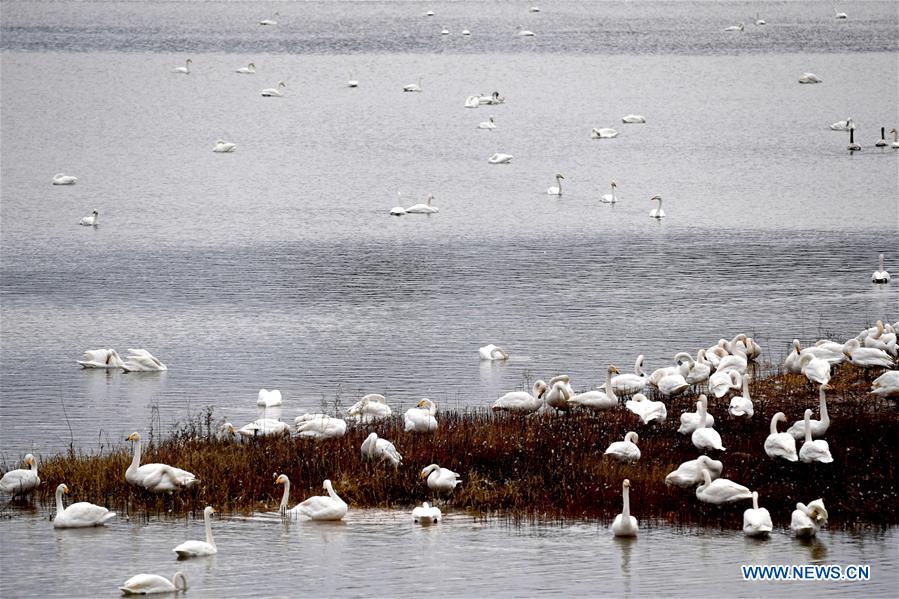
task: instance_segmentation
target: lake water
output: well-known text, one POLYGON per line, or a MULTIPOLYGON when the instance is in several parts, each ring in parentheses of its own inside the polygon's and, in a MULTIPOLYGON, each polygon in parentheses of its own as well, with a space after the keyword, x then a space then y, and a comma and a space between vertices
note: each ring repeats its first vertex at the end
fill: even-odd
MULTIPOLYGON (((881 127, 897 127, 897 16, 893 2, 852 2, 847 21, 836 21, 828 2, 552 2, 529 14, 526 2, 394 2, 210 3, 4 2, 2 25, 0 211, 0 458, 9 467, 28 451, 50 454, 70 444, 90 450, 147 429, 156 413, 163 428, 208 405, 239 426, 256 417, 255 394, 262 387, 282 390, 284 417, 355 402, 363 393, 383 393, 398 412, 427 395, 443 408, 486 405, 526 381, 567 372, 579 390, 600 384, 609 361, 625 370, 641 352, 650 371, 673 357, 745 331, 763 343, 766 361, 780 361, 793 337, 846 336, 878 318, 899 320, 899 287, 869 284, 880 251, 895 274, 899 267, 897 151, 872 147, 881 127), (164 374, 82 371, 75 363, 83 350, 144 347, 170 366, 164 374), (390 217, 399 190, 407 207, 433 192, 439 214, 390 217), (497 342, 513 355, 507 365, 480 364, 477 348, 497 342), (504 105, 464 109, 465 96, 497 90, 508 99, 504 105), (847 153, 847 136, 827 125, 853 117, 862 153, 847 153), (51 176, 60 171, 80 177, 75 187, 51 187, 51 176), (665 220, 647 218, 655 194, 664 196, 665 220), (617 139, 590 140, 592 127, 616 127, 617 139), (233 155, 210 151, 218 137, 239 144, 233 155), (565 174, 561 199, 545 195, 557 172, 565 174), (619 183, 616 206, 599 203, 613 178, 619 183), (262 98, 259 91, 284 80, 283 98, 262 98), (494 151, 516 155, 508 166, 486 163, 494 151), (101 213, 97 229, 77 226, 95 208, 101 213), (796 79, 810 70, 825 83, 799 86, 796 79), (645 114, 645 125, 623 125, 620 116, 645 114), (252 61, 258 68, 252 77, 232 72, 252 61), (538 33, 533 39, 514 36, 518 24, 538 33), (400 92, 422 76, 422 94, 400 92), (191 57, 190 76, 170 72, 191 57), (257 26, 277 9, 279 26, 257 26), (495 131, 474 128, 493 114, 495 131), (744 33, 722 32, 743 20, 744 33), (345 87, 349 70, 361 85, 345 87), (756 10, 769 24, 752 25, 756 10)), ((415 594, 431 585, 438 593, 649 592, 659 544, 685 552, 681 566, 700 556, 718 584, 721 554, 737 563, 744 549, 774 563, 808 553, 787 537, 759 546, 727 534, 655 529, 632 546, 613 544, 596 525, 517 529, 460 519, 430 532, 411 529, 402 515, 384 536, 381 516, 355 519, 344 528, 302 527, 288 531, 250 521, 223 520, 220 534, 249 549, 256 536, 282 539, 271 558, 305 568, 314 594, 340 593, 415 594), (392 567, 387 579, 378 568, 389 542, 392 567), (494 558, 510 567, 471 577, 494 558)), ((50 596, 56 579, 78 580, 79 542, 106 553, 116 569, 93 573, 109 591, 137 570, 173 572, 166 553, 188 530, 155 521, 148 529, 117 522, 111 531, 56 534, 43 519, 18 515, 2 525, 4 570, 23 573, 31 591, 50 596), (24 553, 70 560, 51 576, 24 553)), ((218 576, 230 556, 186 567, 197 595, 231 587, 294 594, 284 573, 284 591, 260 582, 267 553, 252 551, 260 565, 218 576)), ((895 531, 883 535, 826 533, 827 560, 895 559, 895 531)), ((742 587, 734 569, 732 594, 753 593, 762 586, 742 587)))

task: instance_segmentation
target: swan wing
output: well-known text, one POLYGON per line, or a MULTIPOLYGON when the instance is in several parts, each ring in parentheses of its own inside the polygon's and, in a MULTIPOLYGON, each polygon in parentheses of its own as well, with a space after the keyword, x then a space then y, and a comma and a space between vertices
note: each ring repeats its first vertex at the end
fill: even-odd
POLYGON ((174 548, 172 551, 183 557, 190 556, 196 556, 209 555, 217 553, 217 549, 212 545, 204 541, 190 540, 182 543, 174 548))

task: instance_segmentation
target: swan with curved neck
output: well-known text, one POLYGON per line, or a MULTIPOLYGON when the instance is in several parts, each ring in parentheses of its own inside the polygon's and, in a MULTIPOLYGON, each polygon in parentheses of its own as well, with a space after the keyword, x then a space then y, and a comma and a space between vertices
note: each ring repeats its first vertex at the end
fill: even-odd
POLYGON ((418 83, 405 85, 402 91, 407 92, 422 92, 421 84, 423 77, 419 75, 417 82, 418 83))
POLYGON ((552 186, 548 188, 546 194, 550 195, 562 196, 562 186, 561 182, 564 178, 563 174, 557 173, 555 177, 557 184, 556 186, 552 186))
POLYGON ((547 384, 542 380, 537 380, 533 385, 531 393, 520 391, 507 393, 496 400, 490 408, 494 411, 506 411, 511 413, 528 414, 538 411, 544 404, 544 396, 547 390, 547 384))
POLYGON ((501 361, 507 360, 509 356, 508 352, 501 347, 491 344, 479 348, 479 356, 481 360, 494 361, 498 360, 501 361))
POLYGON ((419 401, 416 406, 407 410, 404 416, 404 429, 406 432, 425 433, 435 432, 439 426, 435 417, 437 410, 436 404, 428 398, 424 398, 419 401))
POLYGON ((823 440, 813 440, 810 422, 811 409, 806 409, 804 414, 805 436, 805 441, 799 451, 799 457, 802 462, 807 463, 817 462, 826 463, 831 463, 833 460, 827 441, 823 440))
POLYGON ((637 444, 639 440, 638 433, 631 431, 625 434, 624 440, 611 443, 604 453, 604 454, 623 462, 630 463, 638 461, 641 456, 641 452, 637 444))
POLYGON ((462 481, 459 474, 453 471, 435 464, 431 464, 421 470, 420 474, 420 478, 427 479, 427 486, 434 491, 438 493, 448 493, 453 491, 462 481))
POLYGON ((171 492, 194 485, 199 482, 195 475, 187 471, 164 464, 155 463, 140 465, 142 444, 141 437, 136 431, 126 438, 135 443, 132 461, 125 473, 125 480, 130 484, 142 487, 152 492, 171 492))
POLYGON ((643 393, 636 393, 633 398, 625 403, 625 407, 630 411, 640 417, 643 424, 648 424, 653 421, 664 422, 667 417, 667 409, 664 403, 660 401, 650 401, 643 393))
POLYGON ((798 458, 796 447, 796 440, 790 432, 779 433, 777 429, 777 423, 786 420, 786 415, 782 412, 778 412, 772 418, 770 425, 770 432, 764 443, 764 450, 768 456, 775 459, 779 457, 787 460, 791 462, 796 462, 798 458))
POLYGON ((893 368, 893 361, 892 356, 882 349, 867 347, 862 347, 858 339, 854 338, 846 342, 843 347, 843 353, 852 364, 865 368, 885 368, 889 369, 893 368))
POLYGON ((684 462, 675 470, 671 472, 666 476, 665 481, 666 485, 671 485, 684 488, 691 487, 696 484, 703 482, 702 470, 705 469, 710 472, 710 478, 714 479, 719 477, 723 469, 723 465, 721 461, 713 460, 705 455, 700 455, 698 458, 684 462))
POLYGON ((110 512, 107 508, 86 502, 77 502, 65 508, 64 504, 63 495, 71 492, 66 484, 59 484, 56 490, 56 516, 53 522, 55 528, 79 528, 101 526, 116 516, 116 512, 110 512))
POLYGON ((97 226, 98 224, 99 214, 98 210, 93 210, 91 215, 86 217, 82 218, 79 224, 83 226, 97 226))
POLYGON ((719 478, 712 481, 710 473, 707 469, 703 468, 702 471, 703 483, 698 486, 695 493, 698 499, 706 503, 718 504, 718 505, 751 498, 751 493, 749 489, 728 479, 719 478))
POLYGON ((773 529, 773 524, 768 510, 764 508, 759 508, 758 501, 758 492, 753 490, 752 495, 753 507, 744 511, 743 524, 743 530, 745 535, 751 537, 766 537, 773 529))
POLYGON ((0 491, 14 496, 28 494, 40 485, 41 480, 38 475, 38 471, 34 456, 30 453, 25 455, 23 462, 27 468, 21 469, 16 469, 6 472, 0 480, 0 491))
POLYGON ((197 557, 217 554, 217 548, 212 535, 211 519, 216 510, 210 506, 204 508, 204 520, 206 541, 202 541, 190 540, 177 546, 172 550, 181 558, 197 557))
POLYGON ((652 218, 660 219, 666 216, 664 211, 662 208, 662 197, 658 195, 651 197, 650 201, 658 201, 658 207, 651 210, 649 215, 652 218))
POLYGON ((286 85, 284 81, 279 81, 275 88, 267 88, 261 91, 261 95, 264 97, 281 97, 285 94, 281 90, 286 89, 286 85))
POLYGON ((377 433, 372 432, 362 444, 360 450, 362 456, 370 460, 374 461, 389 462, 396 470, 402 462, 402 457, 390 441, 378 437, 377 433))
POLYGON ((806 376, 809 382, 821 385, 826 385, 829 381, 831 377, 831 371, 829 362, 818 357, 814 354, 810 353, 805 353, 800 355, 799 364, 801 373, 806 376))
POLYGON ((307 499, 295 507, 291 511, 317 521, 334 521, 343 519, 348 510, 348 506, 336 493, 333 488, 331 480, 325 479, 322 486, 328 492, 328 496, 314 496, 307 499))
POLYGON ((256 70, 256 66, 253 62, 249 62, 247 67, 241 67, 234 72, 241 74, 255 74, 256 70))
POLYGON ((190 66, 192 63, 192 59, 188 58, 185 63, 185 66, 181 67, 175 67, 171 72, 182 74, 190 74, 190 66))
POLYGON ((630 484, 629 480, 625 479, 622 484, 622 499, 623 503, 622 512, 616 516, 610 529, 616 537, 633 537, 637 536, 638 530, 638 522, 636 518, 630 514, 629 494, 630 484))
POLYGON ((490 116, 487 121, 482 122, 478 124, 478 129, 490 129, 488 130, 496 129, 495 119, 494 116, 490 116))
MULTIPOLYGON (((884 254, 880 253, 879 256, 879 266, 878 270, 874 271, 872 275, 872 282, 881 284, 889 282, 891 277, 889 272, 885 270, 884 265, 884 254)), ((897 130, 893 129, 894 133, 897 130)), ((899 145, 895 146, 899 148, 899 145)))
POLYGON ((186 592, 188 588, 187 579, 181 571, 175 573, 171 581, 166 578, 159 575, 151 574, 139 574, 128 579, 120 589, 124 595, 141 595, 161 593, 182 592, 186 592))
POLYGON ((703 406, 701 410, 697 408, 697 412, 686 412, 681 415, 680 420, 681 424, 677 433, 686 434, 691 434, 700 427, 705 418, 706 426, 710 428, 714 426, 714 415, 707 413, 708 400, 706 394, 701 394, 697 402, 703 406))
POLYGON ((807 505, 800 502, 796 504, 796 509, 792 512, 790 528, 797 537, 813 537, 822 526, 827 524, 828 514, 823 503, 823 499, 818 499, 811 502, 807 505))

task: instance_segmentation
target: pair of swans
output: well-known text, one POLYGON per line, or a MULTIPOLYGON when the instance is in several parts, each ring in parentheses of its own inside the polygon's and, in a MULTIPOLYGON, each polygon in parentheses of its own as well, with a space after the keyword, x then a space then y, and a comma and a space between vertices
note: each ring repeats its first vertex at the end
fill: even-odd
POLYGON ((615 393, 613 381, 615 376, 619 371, 614 365, 609 364, 607 370, 607 375, 605 383, 601 386, 603 390, 593 390, 583 393, 570 395, 566 402, 571 407, 577 407, 597 411, 612 409, 618 407, 618 399, 615 393))
POLYGON ((107 508, 86 502, 78 502, 65 507, 62 495, 70 493, 69 487, 65 484, 59 484, 56 490, 56 516, 53 522, 54 528, 81 528, 101 526, 116 516, 116 512, 110 512, 107 508))
POLYGON ((701 394, 697 402, 697 412, 686 412, 681 414, 680 419, 681 424, 677 432, 683 434, 691 434, 696 430, 702 426, 710 428, 714 426, 714 419, 713 415, 708 413, 708 400, 706 394, 701 394))
POLYGON ((489 116, 488 121, 480 122, 476 128, 481 129, 491 130, 496 129, 495 119, 494 116, 489 116))
POLYGON ((421 470, 420 478, 427 479, 427 486, 437 493, 450 493, 462 482, 459 474, 453 471, 435 464, 431 464, 421 470))
POLYGON ((286 89, 286 85, 284 81, 279 81, 276 87, 263 89, 261 92, 261 96, 266 97, 283 97, 284 93, 282 90, 286 89))
POLYGON ((758 504, 758 492, 753 490, 752 495, 753 507, 744 511, 743 522, 743 531, 746 536, 753 537, 766 537, 773 529, 773 525, 769 511, 764 508, 760 508, 758 504))
POLYGON ((698 427, 691 433, 691 441, 696 448, 700 450, 708 450, 712 449, 725 452, 720 435, 709 423, 708 416, 703 402, 698 400, 696 404, 699 417, 699 422, 698 427))
POLYGON ((98 225, 99 212, 95 208, 90 216, 83 217, 80 221, 79 224, 83 226, 89 226, 93 227, 98 225))
POLYGON ((641 452, 637 444, 639 440, 638 433, 631 431, 625 434, 624 440, 611 443, 603 454, 625 463, 633 463, 639 460, 641 456, 641 452))
POLYGON ((426 433, 437 431, 438 425, 435 415, 437 411, 436 404, 428 398, 424 398, 419 401, 416 406, 406 411, 404 415, 404 428, 405 432, 426 433))
POLYGON ((884 372, 884 373, 877 378, 872 383, 872 389, 869 393, 882 397, 899 397, 899 371, 895 370, 884 372))
POLYGON ((558 410, 567 411, 572 406, 567 402, 574 396, 574 392, 570 382, 570 377, 567 375, 558 375, 549 380, 548 389, 544 396, 544 400, 545 404, 558 410))
POLYGON ((186 592, 188 588, 187 579, 181 571, 175 573, 171 580, 159 575, 153 574, 140 574, 132 577, 127 580, 120 589, 124 595, 140 595, 179 592, 186 592))
MULTIPOLYGON (((422 214, 431 214, 439 212, 439 208, 431 205, 434 198, 433 194, 427 194, 426 203, 419 203, 407 208, 397 205, 390 210, 390 215, 395 216, 401 216, 407 214, 413 214, 417 213, 422 214)), ((401 193, 397 192, 398 202, 401 197, 401 193)))
POLYGON ((732 397, 729 406, 729 411, 732 416, 750 418, 754 415, 754 407, 750 396, 749 387, 749 383, 752 377, 748 373, 742 376, 742 395, 732 397))
POLYGON ((256 70, 256 66, 254 63, 250 62, 247 67, 243 67, 236 69, 235 73, 242 74, 255 74, 256 70))
POLYGON ((612 128, 592 128, 591 133, 591 139, 605 139, 614 138, 618 136, 619 132, 612 128))
POLYGON ((413 509, 412 514, 413 522, 418 524, 425 525, 436 524, 442 520, 442 514, 439 508, 430 506, 428 502, 423 502, 422 505, 413 509))
POLYGON ((365 440, 362 444, 360 450, 363 457, 372 461, 387 462, 397 469, 402 462, 402 457, 390 441, 378 437, 377 433, 372 432, 365 440))
POLYGON ((345 435, 347 428, 347 421, 324 414, 305 414, 295 418, 295 425, 298 437, 304 437, 318 439, 339 438, 345 435))
POLYGON ((190 74, 190 66, 192 63, 192 59, 188 58, 185 63, 185 66, 181 67, 176 67, 172 69, 172 73, 185 74, 190 74))
POLYGON ((0 480, 0 491, 7 494, 14 496, 27 494, 35 490, 41 483, 36 462, 34 456, 30 453, 25 455, 23 462, 26 468, 15 469, 6 472, 0 480))
POLYGON ((882 349, 870 347, 862 347, 858 339, 854 338, 846 342, 843 347, 843 353, 849 362, 857 366, 864 368, 885 368, 889 369, 894 367, 894 362, 892 356, 882 349))
POLYGON ((823 80, 813 73, 804 73, 798 80, 800 84, 814 84, 823 82, 823 80))
MULTIPOLYGON (((784 368, 787 372, 797 374, 802 373, 802 367, 801 360, 803 356, 810 354, 815 357, 825 361, 831 365, 839 364, 845 360, 843 352, 843 344, 821 340, 817 345, 807 348, 802 348, 798 339, 792 340, 792 349, 784 361, 784 368)), ((814 372, 819 366, 813 364, 812 371, 814 372)))
POLYGON ((695 494, 700 501, 717 505, 721 505, 751 498, 752 494, 748 488, 728 479, 720 478, 712 480, 711 475, 708 469, 702 467, 701 472, 703 482, 697 488, 695 494))
POLYGON ((719 478, 723 470, 723 466, 722 462, 712 459, 702 454, 698 458, 684 462, 675 470, 671 472, 666 476, 665 481, 666 485, 687 488, 703 482, 703 470, 710 472, 710 478, 713 479, 719 478))
POLYGON ((811 538, 815 536, 820 527, 827 524, 828 514, 822 499, 818 499, 811 502, 807 505, 800 502, 796 504, 796 509, 792 512, 790 528, 797 537, 811 538))
POLYGON ((279 390, 272 390, 270 391, 263 388, 258 392, 256 405, 260 407, 265 407, 265 408, 278 406, 282 405, 282 396, 279 390))
POLYGON ((616 181, 612 179, 611 184, 611 193, 609 194, 602 195, 600 201, 603 203, 609 203, 613 204, 617 203, 618 199, 615 193, 615 191, 618 185, 616 181))
POLYGON ((556 186, 552 186, 547 189, 547 195, 562 196, 562 188, 561 181, 565 178, 562 174, 556 173, 555 177, 557 185, 556 186))
POLYGON ((213 555, 217 553, 217 547, 213 539, 211 523, 212 516, 216 511, 213 507, 207 506, 203 511, 206 541, 190 540, 180 544, 173 549, 180 559, 213 555))
POLYGON ((233 153, 236 149, 236 144, 232 142, 228 142, 224 140, 220 139, 215 142, 215 144, 213 148, 213 152, 218 153, 233 153))
POLYGON ((491 407, 492 411, 504 411, 516 414, 530 414, 538 411, 544 404, 543 398, 547 390, 547 384, 542 380, 536 380, 532 388, 532 393, 522 391, 510 392, 495 400, 491 407))
POLYGON ((65 175, 64 173, 59 173, 54 175, 52 182, 53 185, 73 185, 78 181, 77 177, 69 175, 65 175))
POLYGON ((170 493, 183 488, 188 488, 199 482, 195 475, 187 471, 161 463, 153 463, 140 465, 142 444, 140 433, 134 432, 126 438, 135 443, 132 461, 125 473, 125 480, 130 484, 142 487, 154 493, 166 492, 170 493))
POLYGON ((423 78, 422 76, 419 76, 417 82, 413 84, 408 84, 403 87, 404 92, 422 92, 421 82, 423 78))
POLYGON ((711 372, 711 365, 705 361, 705 349, 700 349, 695 360, 687 352, 681 352, 674 357, 680 363, 680 372, 684 377, 685 381, 690 385, 695 385, 700 384, 709 380, 711 372))
POLYGON ((304 516, 315 521, 338 521, 343 519, 348 510, 348 506, 336 493, 330 480, 324 480, 322 487, 327 491, 328 495, 311 497, 292 508, 288 509, 288 504, 290 489, 290 481, 286 475, 280 474, 275 481, 276 485, 280 484, 285 487, 279 507, 279 511, 283 516, 290 517, 304 516))
POLYGON ((798 457, 796 447, 796 440, 793 435, 788 432, 780 433, 777 429, 777 423, 786 420, 786 415, 782 412, 778 412, 772 418, 770 425, 770 433, 764 443, 764 449, 767 455, 772 458, 782 458, 792 462, 798 461, 798 457))
POLYGON ((88 369, 106 369, 121 368, 124 362, 114 348, 101 349, 87 350, 82 354, 82 359, 76 362, 83 368, 88 369))
POLYGON ((667 417, 667 409, 664 403, 660 401, 650 401, 646 396, 641 393, 636 393, 633 398, 625 403, 625 407, 630 411, 638 416, 644 424, 648 424, 653 421, 664 422, 667 417))
MULTIPOLYGON (((875 283, 884 284, 889 282, 891 277, 889 272, 884 269, 884 255, 879 253, 879 268, 872 273, 872 282, 875 283)), ((895 132, 896 128, 891 131, 895 132)), ((899 145, 894 146, 899 148, 899 145)))
POLYGON ((503 361, 509 358, 508 352, 501 347, 492 344, 488 344, 479 348, 479 356, 480 360, 495 361, 503 361))
POLYGON ((510 163, 514 156, 510 154, 500 153, 495 153, 488 158, 488 163, 493 164, 506 164, 510 163))
POLYGON ((360 424, 369 424, 392 416, 392 410, 386 402, 386 398, 382 395, 378 394, 367 394, 352 406, 346 410, 347 418, 360 424))
POLYGON ((884 325, 882 321, 878 320, 873 331, 867 330, 856 338, 864 347, 882 350, 891 356, 895 356, 899 355, 899 347, 897 347, 897 336, 894 328, 891 324, 884 325))
POLYGON ((638 522, 636 518, 630 514, 629 494, 630 484, 629 480, 625 479, 622 484, 622 499, 623 503, 622 512, 616 516, 610 528, 614 536, 619 537, 636 537, 638 532, 638 522))

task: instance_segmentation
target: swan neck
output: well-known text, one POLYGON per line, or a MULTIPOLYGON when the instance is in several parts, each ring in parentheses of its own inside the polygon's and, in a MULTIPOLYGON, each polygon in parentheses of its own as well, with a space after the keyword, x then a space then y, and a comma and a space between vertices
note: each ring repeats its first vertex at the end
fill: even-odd
POLYGON ((286 480, 283 484, 284 485, 284 489, 282 497, 279 508, 282 511, 287 510, 288 500, 289 502, 290 481, 286 480))
POLYGON ((699 428, 706 428, 707 418, 707 411, 704 403, 701 400, 697 406, 699 418, 699 428))
POLYGON ((63 513, 65 509, 63 497, 63 489, 59 486, 56 490, 56 492, 57 518, 63 513))
POLYGON ((773 435, 777 434, 778 432, 777 430, 778 414, 775 414, 772 418, 770 425, 770 434, 773 435))
POLYGON ((174 575, 173 580, 173 584, 177 590, 186 591, 188 587, 186 578, 180 571, 174 575))
MULTIPOLYGON (((884 259, 883 254, 879 254, 879 270, 882 271, 884 270, 884 259)), ((895 135, 894 133, 894 137, 895 139, 895 135)))
POLYGON ((605 388, 607 396, 612 399, 617 400, 617 397, 614 392, 612 381, 613 376, 613 372, 610 367, 607 372, 607 375, 605 388))
POLYGON ((810 415, 807 411, 804 416, 805 438, 805 442, 812 442, 812 437, 810 421, 810 415))
POLYGON ((141 454, 142 448, 142 439, 136 439, 134 447, 134 451, 131 465, 129 466, 128 470, 137 469, 140 465, 141 454))
POLYGON ((757 492, 753 492, 752 496, 753 502, 753 507, 754 511, 759 509, 758 502, 758 494, 757 492))
POLYGON ((206 542, 214 547, 215 545, 212 534, 211 513, 204 512, 204 518, 206 538, 206 542))
POLYGON ((820 419, 822 424, 829 423, 829 419, 826 402, 826 396, 823 388, 819 390, 819 405, 820 419))
POLYGON ((644 356, 640 355, 635 362, 635 374, 641 377, 645 376, 642 369, 643 357, 644 356))
POLYGON ((623 486, 623 505, 622 514, 625 520, 630 515, 629 494, 629 486, 623 486))

